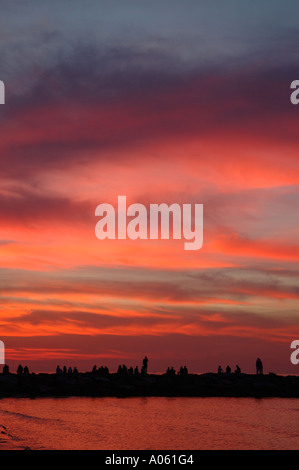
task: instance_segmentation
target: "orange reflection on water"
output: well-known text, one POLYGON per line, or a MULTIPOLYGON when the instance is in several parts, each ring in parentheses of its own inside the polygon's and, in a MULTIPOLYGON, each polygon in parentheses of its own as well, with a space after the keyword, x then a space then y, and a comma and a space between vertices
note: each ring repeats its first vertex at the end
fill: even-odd
POLYGON ((0 439, 0 447, 9 449, 29 447, 33 449, 55 449, 154 450, 163 450, 232 449, 299 449, 299 438, 298 403, 298 399, 210 398, 153 398, 72 398, 4 399, 0 401, 0 424, 6 426, 8 433, 13 437, 0 439))

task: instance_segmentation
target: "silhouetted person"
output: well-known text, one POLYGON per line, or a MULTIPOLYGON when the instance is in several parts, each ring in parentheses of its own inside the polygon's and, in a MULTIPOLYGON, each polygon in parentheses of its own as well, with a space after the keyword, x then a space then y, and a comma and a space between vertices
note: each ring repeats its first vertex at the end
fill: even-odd
POLYGON ((145 358, 143 360, 144 373, 147 374, 148 363, 148 359, 146 355, 145 358))
POLYGON ((29 369, 27 365, 25 365, 24 368, 23 372, 25 375, 29 375, 29 369))
POLYGON ((231 373, 231 369, 229 365, 227 365, 226 370, 226 374, 230 375, 231 373))
POLYGON ((187 367, 185 366, 183 367, 182 365, 180 368, 179 374, 182 375, 187 375, 188 373, 187 367))
POLYGON ((57 375, 61 375, 62 373, 62 371, 59 365, 57 365, 56 369, 56 373, 57 375))
POLYGON ((5 364, 3 367, 3 375, 8 375, 9 373, 9 366, 5 364))
POLYGON ((240 375, 241 374, 241 370, 239 366, 240 365, 236 365, 235 375, 236 373, 236 375, 240 375))
MULTIPOLYGON (((98 370, 98 374, 102 377, 108 376, 109 375, 109 371, 108 367, 104 366, 100 366, 98 370)), ((119 367, 122 369, 120 365, 119 367)), ((120 373, 120 371, 117 372, 120 373)), ((122 370, 121 371, 122 373, 122 370)))
POLYGON ((260 358, 257 358, 256 363, 256 374, 258 374, 263 375, 263 366, 262 362, 260 358))
POLYGON ((176 372, 173 366, 171 368, 169 367, 167 368, 166 375, 173 376, 174 376, 176 372))
POLYGON ((139 375, 139 370, 137 365, 134 370, 134 375, 139 375))
POLYGON ((20 363, 17 369, 17 373, 18 375, 22 375, 23 371, 23 368, 20 363))
POLYGON ((94 365, 92 370, 92 374, 96 374, 97 372, 97 367, 98 366, 94 365))
POLYGON ((68 370, 68 374, 71 375, 72 373, 72 367, 69 367, 68 370))
POLYGON ((73 372, 74 375, 77 375, 78 374, 78 370, 75 365, 73 372))
POLYGON ((218 369, 218 374, 222 374, 223 372, 223 370, 221 366, 219 364, 218 369))
POLYGON ((67 369, 65 365, 63 367, 63 375, 66 375, 67 373, 67 369))

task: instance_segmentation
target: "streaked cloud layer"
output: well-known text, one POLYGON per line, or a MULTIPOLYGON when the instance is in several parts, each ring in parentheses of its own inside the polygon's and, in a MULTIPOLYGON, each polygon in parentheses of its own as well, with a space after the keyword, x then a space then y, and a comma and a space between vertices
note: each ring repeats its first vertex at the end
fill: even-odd
POLYGON ((289 360, 289 343, 298 336, 299 255, 298 232, 298 109, 290 104, 290 82, 298 77, 296 45, 299 37, 298 8, 293 2, 273 1, 269 12, 269 2, 258 1, 242 7, 237 1, 219 2, 155 2, 145 5, 138 2, 84 2, 55 2, 41 6, 29 0, 24 2, 3 2, 0 23, 0 78, 6 82, 6 105, 0 109, 0 325, 1 336, 7 347, 7 360, 14 364, 25 360, 37 369, 52 369, 67 359, 83 369, 103 361, 113 368, 122 360, 135 363, 146 353, 154 369, 162 372, 168 365, 186 363, 192 371, 216 370, 218 363, 239 363, 244 370, 253 371, 256 356, 263 357, 266 371, 294 372, 289 360), (204 246, 199 252, 185 252, 181 241, 100 241, 95 238, 95 207, 102 202, 117 203, 117 195, 126 194, 129 203, 204 203, 204 246))

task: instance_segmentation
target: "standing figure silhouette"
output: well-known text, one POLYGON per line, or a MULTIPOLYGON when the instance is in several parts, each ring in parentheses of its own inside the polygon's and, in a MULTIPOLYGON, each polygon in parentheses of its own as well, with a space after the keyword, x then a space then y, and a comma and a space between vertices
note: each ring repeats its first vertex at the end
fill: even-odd
POLYGON ((257 358, 256 363, 256 374, 258 374, 263 375, 263 366, 262 362, 260 358, 257 358))
POLYGON ((147 374, 148 360, 147 356, 145 356, 145 358, 143 360, 143 369, 145 374, 147 374))

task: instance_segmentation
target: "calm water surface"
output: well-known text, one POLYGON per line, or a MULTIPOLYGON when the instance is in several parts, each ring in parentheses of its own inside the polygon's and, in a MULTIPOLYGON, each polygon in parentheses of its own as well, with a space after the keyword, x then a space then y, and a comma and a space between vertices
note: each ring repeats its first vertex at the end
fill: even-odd
POLYGON ((11 449, 29 447, 33 449, 66 449, 145 450, 245 449, 299 449, 299 399, 207 398, 127 398, 123 399, 113 398, 75 398, 0 399, 0 425, 5 426, 9 436, 1 433, 0 448, 11 449))

